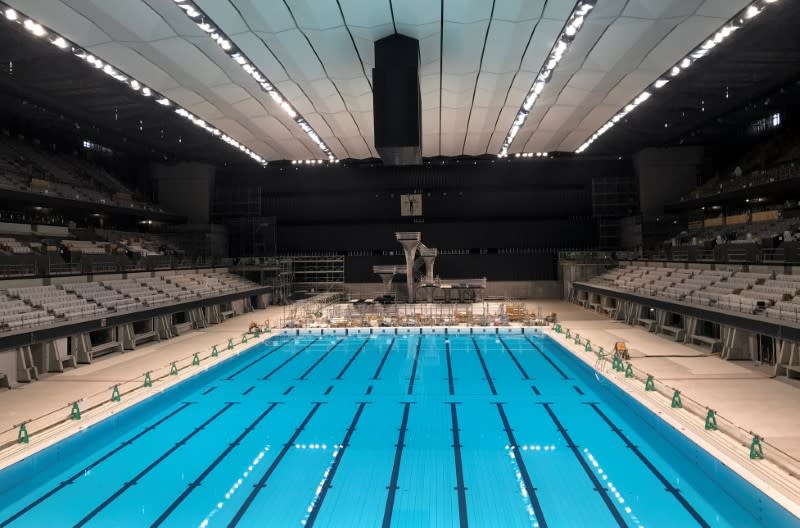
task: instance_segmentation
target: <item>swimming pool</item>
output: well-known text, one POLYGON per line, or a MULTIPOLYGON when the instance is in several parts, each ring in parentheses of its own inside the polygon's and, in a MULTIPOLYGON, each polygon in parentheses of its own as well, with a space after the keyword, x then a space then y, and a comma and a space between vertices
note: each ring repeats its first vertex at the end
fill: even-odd
POLYGON ((798 526, 798 520, 587 367, 548 337, 529 331, 523 334, 394 335, 281 335, 0 472, 0 526, 116 526, 521 527, 798 526))

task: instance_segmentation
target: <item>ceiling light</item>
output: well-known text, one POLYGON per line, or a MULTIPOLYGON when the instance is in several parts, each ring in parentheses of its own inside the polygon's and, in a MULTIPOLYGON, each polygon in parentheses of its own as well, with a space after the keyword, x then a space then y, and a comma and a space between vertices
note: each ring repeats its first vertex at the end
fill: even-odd
MULTIPOLYGON (((675 77, 679 75, 683 69, 690 67, 695 61, 704 57, 715 47, 734 32, 740 28, 742 24, 758 15, 765 9, 764 5, 773 4, 778 0, 756 0, 731 19, 672 67, 652 84, 652 88, 659 89, 667 85, 669 81, 665 76, 675 77)), ((611 119, 587 139, 575 152, 579 154, 583 152, 596 141, 599 137, 642 103, 652 96, 649 88, 641 93, 625 106, 623 110, 614 115, 611 119)), ((668 128, 668 122, 663 125, 668 128)))
POLYGON ((10 8, 5 10, 5 16, 9 21, 13 21, 17 20, 18 16, 16 11, 10 8))
POLYGON ((141 85, 136 79, 132 80, 130 84, 131 88, 135 91, 139 90, 141 87, 141 85))
POLYGON ((64 49, 68 47, 68 44, 64 38, 59 36, 59 37, 55 38, 52 42, 54 45, 61 49, 64 49))
POLYGON ((143 88, 142 89, 142 95, 146 96, 144 97, 149 97, 152 93, 150 89, 151 88, 145 87, 143 88))
POLYGON ((164 97, 164 98, 157 99, 157 103, 162 105, 165 106, 169 106, 170 104, 170 103, 169 99, 168 99, 164 97))
POLYGON ((546 84, 551 77, 553 72, 565 54, 570 44, 585 21, 585 16, 593 9, 595 0, 583 0, 578 2, 566 22, 564 28, 556 41, 529 92, 519 109, 502 145, 498 157, 507 157, 509 149, 520 129, 524 125, 537 98, 542 92, 546 84))

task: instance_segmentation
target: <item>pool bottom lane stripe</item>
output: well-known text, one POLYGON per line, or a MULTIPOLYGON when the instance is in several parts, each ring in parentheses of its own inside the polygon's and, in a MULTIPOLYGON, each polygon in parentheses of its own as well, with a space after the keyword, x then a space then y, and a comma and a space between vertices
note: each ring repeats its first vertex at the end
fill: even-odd
POLYGON ((561 375, 562 379, 566 380, 570 379, 567 375, 561 368, 557 366, 555 362, 529 337, 525 335, 525 338, 532 347, 539 352, 542 357, 561 375))
POLYGON ((397 484, 399 477, 399 473, 404 445, 404 441, 409 417, 411 402, 404 402, 404 409, 399 431, 392 471, 390 479, 382 524, 382 528, 390 528, 396 493, 398 488, 397 484))
POLYGON ((498 339, 522 375, 524 380, 531 380, 527 372, 516 357, 512 350, 508 346, 501 336, 498 335, 498 339))
POLYGON ((35 500, 13 515, 0 523, 0 527, 5 527, 46 500, 60 491, 67 486, 72 484, 86 473, 110 458, 143 436, 156 428, 190 406, 192 403, 184 403, 175 410, 168 414, 130 438, 87 466, 81 469, 63 482, 35 500))
POLYGON ((628 526, 609 495, 610 491, 604 487, 592 470, 585 459, 581 454, 578 448, 551 408, 551 403, 539 403, 542 405, 559 432, 566 442, 568 447, 580 464, 587 476, 592 482, 596 491, 598 492, 609 511, 614 518, 618 526, 625 528, 628 526))
POLYGON ((156 520, 151 526, 153 528, 160 526, 191 493, 196 487, 200 486, 207 476, 240 444, 242 440, 256 428, 259 424, 279 403, 273 402, 247 427, 243 430, 241 434, 223 450, 213 462, 191 483, 187 487, 181 495, 173 501, 170 505, 156 520))
POLYGON ((480 349, 476 340, 473 336, 472 341, 478 357, 479 361, 484 372, 485 377, 489 386, 492 395, 497 395, 497 392, 480 349))
POLYGON ((176 451, 182 447, 193 437, 202 431, 209 425, 236 404, 232 402, 227 402, 224 406, 191 432, 176 443, 147 466, 129 481, 127 482, 77 523, 75 524, 75 528, 83 526, 90 522, 94 517, 117 499, 131 487, 135 485, 153 469, 176 451))
POLYGON ((376 380, 380 378, 379 377, 386 361, 390 352, 395 344, 396 339, 397 338, 393 337, 387 349, 384 353, 380 362, 371 380, 376 380))
POLYGON ((283 447, 264 474, 254 486, 253 489, 232 519, 228 526, 231 527, 237 526, 246 512, 252 504, 257 495, 260 493, 275 470, 289 451, 294 445, 296 440, 311 420, 322 404, 321 402, 316 402, 303 420, 283 447))
POLYGON ((456 488, 458 496, 459 524, 460 528, 468 528, 468 519, 466 501, 466 488, 464 484, 463 467, 462 462, 460 438, 460 432, 457 413, 457 403, 451 401, 450 405, 451 423, 452 430, 454 458, 456 473, 456 488))
POLYGON ((523 459, 517 443, 501 402, 495 402, 499 414, 508 439, 510 448, 513 452, 525 487, 526 492, 533 508, 536 520, 540 528, 547 528, 548 525, 545 518, 536 493, 536 489, 533 484, 523 459))
POLYGON ((273 375, 283 368, 283 367, 296 358, 313 345, 321 338, 316 338, 310 342, 292 355, 284 361, 263 377, 260 379, 267 380, 273 375))
POLYGON ((601 418, 611 429, 625 444, 644 464, 651 472, 664 486, 666 491, 674 496, 689 514, 694 518, 698 525, 704 528, 709 528, 710 525, 680 492, 680 490, 674 487, 669 481, 641 451, 630 440, 614 423, 608 416, 599 409, 597 403, 588 403, 601 418))
POLYGON ((334 478, 339 465, 349 445, 350 439, 356 429, 357 424, 363 412, 366 402, 360 402, 357 410, 341 443, 338 454, 327 472, 326 478, 319 490, 318 495, 304 524, 306 528, 313 527, 324 500, 334 478))
POLYGON ((423 337, 422 335, 417 337, 417 344, 412 367, 407 393, 408 395, 412 395, 415 382, 421 345, 423 337))
POLYGON ((446 361, 448 377, 448 386, 450 395, 454 395, 454 384, 451 357, 450 345, 448 340, 445 341, 446 355, 446 361))
POLYGON ((310 373, 335 349, 344 341, 344 338, 341 338, 335 342, 335 343, 301 375, 298 379, 305 380, 310 373))
POLYGON ((356 351, 339 373, 335 379, 340 381, 344 375, 349 368, 359 355, 364 349, 369 341, 369 338, 366 338, 356 351))
POLYGON ((294 338, 291 338, 252 361, 248 363, 230 375, 226 378, 227 382, 232 380, 242 372, 248 369, 252 366, 268 357, 278 350, 289 344, 294 341, 294 338))

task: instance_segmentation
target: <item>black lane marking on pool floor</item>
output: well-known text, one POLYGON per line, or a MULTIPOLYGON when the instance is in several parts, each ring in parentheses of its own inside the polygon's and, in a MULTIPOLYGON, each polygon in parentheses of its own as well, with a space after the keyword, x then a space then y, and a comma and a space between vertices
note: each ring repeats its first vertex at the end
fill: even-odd
POLYGON ((573 386, 574 390, 580 395, 585 395, 584 391, 579 387, 577 386, 573 386))
POLYGON ((535 395, 540 396, 541 394, 540 390, 534 385, 532 385, 531 388, 535 395))
POLYGON ((237 375, 246 370, 257 363, 268 357, 273 353, 294 341, 294 338, 291 338, 278 346, 267 352, 261 356, 250 362, 244 366, 227 377, 225 381, 230 381, 234 379, 237 375))
POLYGON ((414 357, 407 393, 408 395, 412 395, 416 377, 416 373, 417 371, 421 345, 423 337, 422 335, 417 337, 417 344, 414 357))
POLYGON ((472 336, 472 341, 476 351, 479 361, 484 372, 485 377, 488 383, 492 395, 497 395, 497 392, 480 349, 476 339, 472 336))
POLYGON ((242 393, 242 395, 246 395, 248 394, 255 389, 255 386, 251 386, 242 393))
POLYGON ((303 420, 283 447, 264 474, 254 486, 252 490, 229 524, 228 527, 233 527, 238 524, 256 497, 265 486, 268 480, 282 460, 293 446, 296 440, 313 417, 323 402, 316 402, 310 411, 303 420))
POLYGON ((67 486, 72 484, 86 473, 110 458, 126 447, 130 445, 143 436, 156 428, 190 406, 192 403, 183 403, 180 407, 163 417, 113 449, 90 464, 81 469, 70 477, 60 483, 55 487, 0 523, 0 527, 5 527, 49 498, 67 486))
POLYGON ((523 376, 523 380, 530 380, 530 377, 513 352, 508 346, 505 342, 502 337, 498 335, 498 339, 516 366, 523 376))
POLYGON ((90 521, 99 513, 116 500, 130 488, 136 484, 153 469, 176 451, 182 447, 193 437, 202 431, 210 424, 236 404, 232 402, 226 402, 224 406, 205 421, 201 425, 194 429, 162 454, 147 466, 129 481, 125 483, 115 492, 74 525, 78 528, 85 525, 90 521))
POLYGON ((457 408, 457 403, 451 401, 450 405, 451 423, 452 429, 454 458, 457 484, 456 488, 458 495, 459 523, 460 528, 468 528, 468 521, 466 501, 466 488, 464 484, 464 480, 460 439, 460 431, 458 423, 457 408))
POLYGON ((390 352, 395 344, 396 338, 392 337, 391 341, 388 347, 384 353, 382 358, 372 378, 374 380, 378 379, 390 352))
POLYGON ((273 375, 284 367, 288 363, 296 358, 318 341, 321 338, 316 338, 310 342, 298 351, 293 354, 288 358, 263 377, 260 379, 267 380, 273 375))
POLYGON ((628 526, 621 514, 617 509, 609 494, 610 492, 599 480, 582 455, 565 428, 555 414, 551 407, 551 403, 538 403, 542 405, 559 432, 566 442, 568 447, 579 462, 585 473, 593 483, 595 489, 600 495, 607 508, 619 526, 625 528, 628 526))
POLYGON ((390 528, 396 492, 398 488, 397 484, 398 480, 404 445, 405 434, 406 434, 411 402, 404 402, 404 409, 399 431, 392 471, 390 479, 382 524, 382 528, 390 528))
POLYGON ((368 337, 364 341, 345 365, 336 377, 335 380, 341 380, 344 375, 349 368, 366 346, 369 341, 368 337))
POLYGON ((372 385, 369 385, 366 390, 366 394, 369 395, 372 393, 373 387, 372 385))
POLYGON ((445 341, 446 355, 446 359, 448 378, 448 386, 450 395, 454 395, 454 384, 451 359, 451 354, 449 341, 445 341))
POLYGON ((526 467, 512 430, 509 423, 503 407, 503 403, 499 402, 495 402, 498 411, 509 442, 510 448, 514 453, 516 462, 528 496, 530 498, 537 522, 540 528, 547 528, 547 523, 537 496, 536 491, 526 467))
POLYGON ((215 386, 213 386, 211 387, 203 392, 202 391, 202 395, 206 395, 212 392, 218 387, 215 386))
POLYGON ((331 385, 326 390, 324 394, 327 395, 329 395, 332 391, 334 387, 335 386, 331 385))
POLYGON ((304 525, 307 528, 313 526, 327 493, 331 486, 339 465, 349 445, 350 438, 356 429, 357 424, 363 412, 366 402, 360 402, 357 410, 341 443, 338 454, 334 460, 327 473, 327 477, 321 487, 315 503, 314 504, 304 525))
POLYGON ((605 413, 599 409, 597 403, 588 403, 593 409, 610 428, 643 463, 662 484, 667 492, 673 495, 676 499, 697 522, 701 526, 706 528, 711 526, 688 501, 681 493, 679 489, 674 487, 669 481, 641 451, 630 440, 614 423, 605 413))
POLYGON ((210 463, 199 476, 187 486, 180 496, 175 499, 160 516, 155 520, 151 526, 151 528, 159 527, 192 492, 196 487, 200 486, 207 476, 240 444, 242 440, 256 428, 260 423, 279 403, 277 402, 272 402, 269 407, 265 410, 247 427, 241 432, 239 436, 224 449, 211 464, 210 463))
POLYGON ((294 389, 294 385, 290 386, 282 393, 283 396, 287 395, 294 389))
POLYGON ((335 342, 335 343, 301 375, 298 379, 305 380, 310 373, 333 351, 336 347, 344 341, 344 338, 341 338, 335 342))
POLYGON ((540 347, 527 336, 524 337, 534 349, 537 350, 544 359, 561 375, 562 379, 566 380, 570 379, 564 371, 559 367, 555 363, 540 347))

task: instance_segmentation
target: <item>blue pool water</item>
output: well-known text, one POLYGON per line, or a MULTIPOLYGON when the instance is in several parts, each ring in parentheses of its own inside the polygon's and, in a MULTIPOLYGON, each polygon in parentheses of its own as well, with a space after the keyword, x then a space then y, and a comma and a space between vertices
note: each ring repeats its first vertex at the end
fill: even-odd
POLYGON ((278 336, 224 363, 0 473, 0 527, 86 526, 431 527, 583 527, 798 526, 798 520, 614 387, 546 336, 518 335, 482 335, 278 336))

